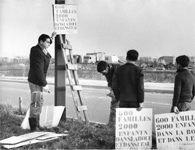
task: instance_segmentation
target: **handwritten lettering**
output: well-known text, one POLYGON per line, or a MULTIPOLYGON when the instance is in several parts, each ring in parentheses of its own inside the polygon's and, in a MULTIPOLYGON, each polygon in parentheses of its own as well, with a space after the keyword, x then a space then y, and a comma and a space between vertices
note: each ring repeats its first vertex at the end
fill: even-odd
POLYGON ((175 116, 171 117, 172 122, 176 122, 187 121, 191 121, 195 120, 195 115, 186 115, 184 116, 175 116))
POLYGON ((151 121, 152 120, 151 116, 124 116, 122 117, 118 117, 118 121, 121 122, 131 122, 144 121, 151 121))
POLYGON ((148 135, 150 134, 146 131, 120 131, 119 134, 119 136, 134 136, 141 135, 146 136, 144 135, 148 135))
POLYGON ((172 136, 173 135, 173 131, 167 131, 163 132, 157 132, 157 136, 159 137, 164 136, 172 136))
POLYGON ((190 127, 195 127, 195 122, 183 122, 179 123, 176 123, 176 128, 190 127))
POLYGON ((167 138, 168 142, 181 142, 182 141, 182 137, 169 137, 167 138))
POLYGON ((115 144, 116 148, 126 147, 131 148, 137 149, 135 148, 138 147, 144 147, 142 148, 146 147, 146 148, 151 144, 148 142, 134 142, 136 143, 132 142, 128 142, 130 143, 124 142, 120 143, 117 143, 115 144))

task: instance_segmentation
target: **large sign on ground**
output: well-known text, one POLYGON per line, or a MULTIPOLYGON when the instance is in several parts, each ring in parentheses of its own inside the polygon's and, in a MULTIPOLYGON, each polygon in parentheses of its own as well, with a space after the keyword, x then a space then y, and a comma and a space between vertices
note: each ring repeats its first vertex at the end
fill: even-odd
POLYGON ((77 6, 75 5, 69 5, 56 4, 54 5, 53 6, 54 27, 54 31, 58 32, 56 33, 59 34, 76 34, 78 33, 78 29, 77 10, 77 6))
POLYGON ((157 148, 160 149, 195 149, 195 111, 188 111, 186 112, 181 112, 178 114, 172 113, 155 115, 155 126, 156 136, 157 148))
POLYGON ((116 129, 115 148, 118 149, 151 149, 152 147, 152 109, 147 109, 145 108, 140 111, 135 110, 137 109, 131 108, 117 108, 116 111, 116 129))

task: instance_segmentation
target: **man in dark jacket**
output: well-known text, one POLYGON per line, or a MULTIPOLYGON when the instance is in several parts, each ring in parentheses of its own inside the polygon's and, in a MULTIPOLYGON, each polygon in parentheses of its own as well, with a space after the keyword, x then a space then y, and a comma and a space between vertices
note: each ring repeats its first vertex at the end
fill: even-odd
POLYGON ((115 96, 118 101, 119 99, 119 107, 122 108, 136 108, 140 111, 143 106, 144 98, 144 77, 143 70, 137 66, 135 65, 135 61, 137 61, 139 53, 135 50, 129 50, 126 57, 127 63, 117 68, 117 69, 114 74, 112 82, 112 88, 115 96))
POLYGON ((176 58, 177 72, 177 73, 175 77, 174 90, 173 100, 172 105, 171 112, 179 113, 181 111, 187 111, 191 109, 191 103, 195 95, 195 81, 194 77, 188 69, 189 62, 190 62, 189 58, 185 55, 181 55, 183 56, 179 56, 176 58))
POLYGON ((114 73, 116 70, 116 68, 120 65, 118 64, 110 64, 104 61, 100 61, 97 65, 97 71, 104 75, 106 78, 110 92, 110 93, 106 95, 109 96, 112 98, 110 108, 110 113, 108 125, 112 125, 111 126, 115 123, 116 112, 116 108, 118 108, 118 101, 116 101, 116 99, 113 93, 112 86, 112 80, 114 73))
POLYGON ((52 39, 54 38, 55 34, 55 32, 53 32, 51 37, 45 34, 40 35, 40 36, 38 39, 38 43, 37 45, 32 47, 30 53, 30 67, 28 75, 28 79, 31 95, 30 113, 29 120, 29 124, 32 132, 33 131, 36 129, 37 126, 40 130, 42 129, 39 124, 39 118, 41 111, 43 103, 43 91, 48 92, 49 92, 48 85, 47 86, 46 76, 47 72, 50 62, 51 56, 48 52, 47 50, 50 45, 51 43, 52 45, 52 39))

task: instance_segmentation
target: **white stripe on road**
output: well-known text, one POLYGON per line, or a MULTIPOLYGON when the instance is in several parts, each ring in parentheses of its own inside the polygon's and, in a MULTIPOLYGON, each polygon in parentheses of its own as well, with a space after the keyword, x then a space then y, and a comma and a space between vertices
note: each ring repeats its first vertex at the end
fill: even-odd
POLYGON ((171 104, 162 103, 154 102, 143 102, 147 104, 162 105, 167 106, 171 106, 171 104))

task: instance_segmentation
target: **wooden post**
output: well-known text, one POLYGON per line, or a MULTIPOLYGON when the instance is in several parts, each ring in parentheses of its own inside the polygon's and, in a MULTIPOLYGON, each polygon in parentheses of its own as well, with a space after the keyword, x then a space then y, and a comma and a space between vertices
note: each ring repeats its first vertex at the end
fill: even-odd
POLYGON ((22 97, 19 97, 19 114, 23 114, 22 107, 22 97))
MULTIPOLYGON (((66 106, 66 85, 65 68, 65 63, 63 58, 62 53, 60 42, 60 41, 58 34, 55 38, 55 98, 54 105, 56 106, 66 106)), ((65 0, 55 0, 55 4, 65 4, 65 0)), ((64 112, 62 116, 62 120, 66 120, 66 107, 65 107, 64 112)), ((62 35, 63 40, 65 43, 65 35, 66 34, 62 35)))

